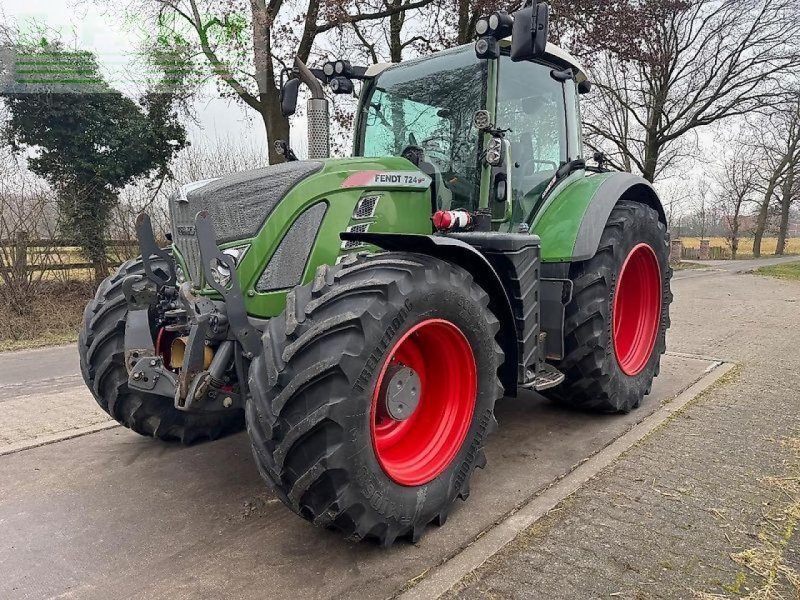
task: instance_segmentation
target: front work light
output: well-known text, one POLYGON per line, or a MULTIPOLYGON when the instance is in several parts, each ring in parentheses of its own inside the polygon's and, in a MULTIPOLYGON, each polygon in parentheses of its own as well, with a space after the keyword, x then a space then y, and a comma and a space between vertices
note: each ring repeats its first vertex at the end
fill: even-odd
POLYGON ((334 94, 352 94, 354 87, 352 81, 346 77, 342 76, 336 76, 330 79, 329 85, 334 94))
POLYGON ((501 39, 511 35, 514 20, 512 16, 505 11, 497 11, 488 17, 488 33, 497 39, 501 39))
POLYGON ((479 37, 475 44, 475 54, 478 59, 492 59, 499 58, 500 54, 499 40, 509 35, 512 29, 514 20, 513 17, 506 12, 501 10, 493 13, 489 16, 480 18, 476 23, 475 28, 476 33, 479 37))
POLYGON ((483 36, 478 39, 475 44, 475 54, 478 59, 492 59, 499 58, 500 54, 500 48, 498 40, 490 36, 483 36))
POLYGON ((337 75, 348 75, 351 69, 350 66, 350 62, 345 60, 337 60, 334 64, 334 70, 337 75))

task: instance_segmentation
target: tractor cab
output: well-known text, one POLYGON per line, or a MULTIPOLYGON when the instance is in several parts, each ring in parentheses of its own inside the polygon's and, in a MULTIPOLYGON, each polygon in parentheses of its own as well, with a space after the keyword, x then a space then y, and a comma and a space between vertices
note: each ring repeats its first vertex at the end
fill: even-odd
POLYGON ((587 81, 585 72, 569 54, 550 44, 542 57, 516 62, 510 57, 511 39, 502 39, 497 60, 477 58, 472 46, 463 46, 429 57, 424 57, 394 65, 380 64, 369 67, 361 96, 354 139, 354 155, 369 157, 404 156, 433 177, 432 193, 436 211, 463 209, 475 213, 483 203, 492 209, 495 230, 516 231, 531 225, 540 200, 561 167, 581 158, 582 150, 578 96, 580 83, 587 81), (505 154, 492 166, 487 151, 492 135, 477 128, 474 116, 485 110, 495 131, 502 136, 505 154))
POLYGON ((509 232, 528 231, 552 188, 573 173, 582 174, 583 168, 578 94, 590 90, 585 69, 567 52, 541 39, 546 25, 530 36, 536 41, 528 48, 514 48, 509 22, 526 21, 517 14, 513 17, 501 11, 479 21, 477 29, 483 32, 474 46, 467 45, 397 64, 381 63, 366 67, 353 67, 346 61, 327 62, 321 69, 309 69, 299 61, 283 84, 284 114, 294 114, 299 81, 306 82, 311 90, 309 141, 310 156, 328 153, 328 147, 320 148, 316 141, 328 138, 327 124, 314 117, 326 102, 320 84, 328 84, 334 93, 353 93, 353 78, 363 82, 355 121, 353 157, 403 157, 431 178, 432 211, 463 211, 471 215, 481 212, 490 217, 482 228, 509 232))

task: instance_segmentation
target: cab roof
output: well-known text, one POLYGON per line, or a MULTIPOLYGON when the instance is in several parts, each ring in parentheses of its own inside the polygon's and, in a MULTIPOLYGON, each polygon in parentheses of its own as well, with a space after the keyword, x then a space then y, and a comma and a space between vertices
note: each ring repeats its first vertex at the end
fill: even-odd
MULTIPOLYGON (((565 50, 554 44, 548 42, 546 46, 545 53, 542 58, 566 67, 572 68, 575 73, 576 81, 580 82, 589 78, 586 69, 580 64, 578 60, 565 50)), ((368 78, 376 76, 388 68, 396 65, 398 63, 376 63, 368 67, 365 74, 368 78)), ((511 43, 511 37, 507 37, 500 41, 502 47, 508 47, 511 43)))

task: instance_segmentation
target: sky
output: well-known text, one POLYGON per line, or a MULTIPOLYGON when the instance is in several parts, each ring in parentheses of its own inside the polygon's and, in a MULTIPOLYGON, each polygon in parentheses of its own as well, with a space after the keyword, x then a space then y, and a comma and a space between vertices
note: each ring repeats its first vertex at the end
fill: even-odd
MULTIPOLYGON (((24 31, 34 22, 60 33, 62 41, 70 43, 75 42, 80 48, 95 52, 104 74, 111 86, 131 95, 136 95, 135 74, 144 72, 138 55, 137 42, 139 33, 125 27, 121 20, 107 13, 100 3, 87 0, 0 0, 0 18, 4 17, 13 22, 24 31)), ((253 147, 266 147, 266 138, 262 123, 249 117, 254 111, 246 110, 234 101, 218 98, 214 86, 210 85, 195 102, 195 112, 199 123, 187 123, 190 140, 195 143, 224 138, 239 139, 253 147)))

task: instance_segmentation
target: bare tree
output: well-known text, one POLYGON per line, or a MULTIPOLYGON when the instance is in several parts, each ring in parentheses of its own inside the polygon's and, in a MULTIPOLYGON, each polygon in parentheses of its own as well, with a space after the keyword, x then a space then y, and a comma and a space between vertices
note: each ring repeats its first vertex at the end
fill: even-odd
POLYGON ((370 21, 388 19, 401 13, 428 5, 434 0, 399 0, 383 2, 373 9, 363 10, 364 3, 357 0, 309 0, 301 5, 275 0, 135 0, 127 4, 130 16, 140 20, 145 17, 151 27, 157 27, 159 33, 152 37, 151 53, 164 56, 183 69, 190 69, 202 77, 206 75, 217 78, 222 94, 234 97, 259 114, 267 132, 269 161, 273 163, 281 160, 274 147, 275 139, 288 139, 289 122, 280 112, 280 80, 282 69, 291 67, 294 55, 305 61, 309 60, 318 37, 348 25, 357 26, 370 21))
POLYGON ((53 242, 56 232, 56 211, 54 196, 45 183, 28 172, 11 157, 0 162, 0 301, 9 306, 12 312, 18 315, 25 315, 31 310, 32 302, 48 268, 61 262, 63 257, 57 252, 53 242), (30 242, 40 240, 35 245, 30 242))
POLYGON ((710 197, 710 186, 708 181, 704 176, 697 182, 697 187, 695 201, 695 205, 698 228, 701 241, 705 239, 708 228, 711 220, 709 195, 710 197))
POLYGON ((768 227, 772 207, 777 203, 781 214, 781 227, 779 233, 781 241, 776 248, 776 254, 783 254, 789 213, 793 199, 792 192, 793 184, 800 161, 800 102, 796 99, 792 102, 784 104, 759 121, 758 144, 761 154, 761 187, 762 195, 755 227, 753 251, 755 257, 760 257, 762 241, 768 227))
POLYGON ((752 148, 748 146, 746 136, 742 135, 732 143, 733 151, 723 161, 715 176, 717 187, 716 201, 722 212, 723 219, 726 225, 726 240, 731 250, 732 258, 736 260, 738 252, 743 213, 754 200, 757 187, 757 165, 753 160, 752 148))
POLYGON ((780 207, 781 211, 775 255, 783 255, 788 241, 788 228, 791 209, 797 195, 798 180, 800 180, 800 99, 798 99, 786 110, 787 130, 787 153, 788 159, 780 191, 780 207))
POLYGON ((648 27, 635 26, 639 39, 631 39, 621 27, 617 42, 610 42, 611 33, 586 37, 580 49, 590 64, 599 93, 587 100, 596 103, 588 112, 589 146, 605 149, 616 165, 627 170, 638 170, 647 180, 654 181, 672 161, 686 153, 687 134, 720 120, 761 110, 785 100, 778 85, 800 67, 800 5, 794 0, 654 0, 644 3, 620 2, 616 22, 624 24, 624 11, 631 12, 633 22, 649 21, 648 27))

